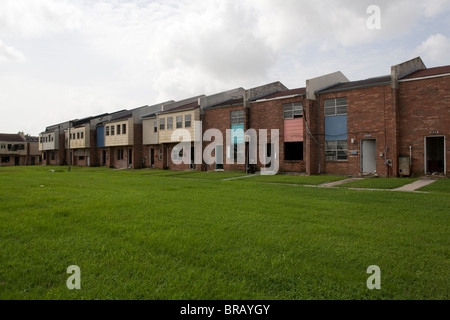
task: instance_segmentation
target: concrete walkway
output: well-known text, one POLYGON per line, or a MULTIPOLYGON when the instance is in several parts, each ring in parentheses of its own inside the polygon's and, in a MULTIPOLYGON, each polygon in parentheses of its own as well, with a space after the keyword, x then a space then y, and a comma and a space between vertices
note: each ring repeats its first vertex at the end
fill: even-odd
POLYGON ((254 174, 250 175, 237 177, 232 178, 222 179, 222 181, 229 181, 248 178, 254 177, 260 175, 258 174, 254 174))
POLYGON ((393 189, 393 191, 409 192, 413 192, 421 188, 429 185, 435 182, 437 180, 422 179, 415 182, 396 189, 393 189))
POLYGON ((347 179, 339 181, 328 183, 322 184, 317 187, 326 188, 332 188, 337 186, 340 185, 354 181, 359 180, 363 180, 363 178, 349 178, 351 179, 347 179))

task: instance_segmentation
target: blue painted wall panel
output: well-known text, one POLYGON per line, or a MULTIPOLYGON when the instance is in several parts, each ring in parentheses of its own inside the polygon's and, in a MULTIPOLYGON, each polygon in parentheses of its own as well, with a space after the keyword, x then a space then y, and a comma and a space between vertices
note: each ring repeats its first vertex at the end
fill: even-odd
POLYGON ((337 116, 325 117, 325 137, 326 141, 341 140, 347 140, 348 138, 347 123, 347 115, 340 115, 342 116, 337 116))
POLYGON ((231 132, 231 136, 232 144, 241 144, 245 142, 244 131, 244 124, 240 124, 242 125, 233 125, 231 126, 231 130, 235 130, 231 132))
POLYGON ((101 127, 97 127, 97 147, 104 147, 105 145, 104 131, 104 127, 103 126, 101 127))

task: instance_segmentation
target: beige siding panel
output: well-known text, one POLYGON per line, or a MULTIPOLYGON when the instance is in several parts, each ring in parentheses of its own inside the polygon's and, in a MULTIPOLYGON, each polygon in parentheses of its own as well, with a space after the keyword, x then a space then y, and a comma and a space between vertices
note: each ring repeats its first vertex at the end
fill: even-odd
POLYGON ((52 133, 44 133, 39 135, 39 151, 55 150, 59 148, 59 134, 54 132, 50 132, 52 133))
POLYGON ((177 142, 180 140, 172 141, 172 134, 177 130, 176 125, 176 116, 183 116, 183 127, 179 129, 184 129, 188 131, 190 135, 190 139, 186 136, 184 141, 194 141, 195 125, 196 125, 195 121, 200 121, 200 112, 199 108, 194 110, 190 110, 183 112, 179 112, 168 114, 158 115, 158 129, 159 129, 160 119, 162 118, 166 119, 165 130, 159 130, 159 139, 159 143, 172 143, 177 142), (185 115, 191 115, 191 128, 184 128, 185 123, 184 118, 185 115), (173 117, 173 130, 167 130, 167 117, 173 117))
POLYGON ((118 122, 109 123, 105 125, 105 146, 107 147, 120 146, 124 146, 133 145, 134 133, 134 123, 132 118, 130 119, 118 122), (122 128, 125 123, 126 127, 126 134, 122 134, 122 128), (117 125, 120 125, 121 130, 120 134, 117 134, 117 125), (109 131, 110 135, 106 137, 106 128, 109 127, 109 131), (111 126, 114 126, 114 135, 111 135, 111 126))
MULTIPOLYGON (((88 124, 87 126, 78 128, 74 128, 70 130, 71 135, 75 134, 75 139, 71 138, 70 141, 70 148, 73 149, 79 149, 90 148, 90 127, 88 124), (81 133, 83 136, 83 138, 81 138, 81 133)), ((66 141, 68 141, 68 129, 65 133, 66 141)))
POLYGON ((158 123, 158 119, 156 118, 151 118, 153 119, 149 119, 143 120, 143 145, 154 145, 159 144, 158 141, 158 134, 159 128, 158 123), (158 129, 158 131, 155 134, 154 130, 154 125, 155 121, 158 129))

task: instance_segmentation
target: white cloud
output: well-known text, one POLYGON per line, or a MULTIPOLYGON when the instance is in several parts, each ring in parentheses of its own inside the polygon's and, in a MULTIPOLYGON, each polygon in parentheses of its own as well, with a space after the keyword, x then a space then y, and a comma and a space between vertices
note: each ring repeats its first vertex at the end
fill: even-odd
POLYGON ((418 47, 415 51, 418 55, 422 56, 426 62, 429 62, 436 65, 446 65, 449 63, 450 39, 442 34, 438 33, 439 34, 432 35, 418 47))
POLYGON ((60 32, 64 30, 74 30, 80 28, 80 20, 81 14, 79 8, 68 0, 2 0, 0 3, 0 35, 32 37, 45 35, 51 33, 60 32))
POLYGON ((18 50, 10 46, 5 45, 0 39, 0 63, 15 62, 25 62, 26 58, 24 54, 18 50))
MULTIPOLYGON (((174 99, 181 99, 200 94, 211 94, 238 87, 250 87, 278 80, 291 87, 304 86, 306 79, 341 70, 353 80, 388 73, 391 65, 407 60, 419 44, 418 40, 440 32, 440 38, 430 38, 417 49, 417 53, 423 56, 425 62, 445 61, 444 55, 450 34, 437 30, 437 23, 450 8, 450 0, 430 0, 426 2, 411 0, 324 0, 318 1, 286 0, 280 1, 266 0, 54 0, 0 0, 0 37, 8 46, 0 42, 0 60, 21 61, 26 57, 28 63, 10 71, 27 80, 25 88, 38 97, 32 100, 33 95, 2 98, 14 106, 38 105, 63 119, 91 114, 90 109, 101 105, 101 112, 114 111, 122 106, 128 108, 174 99), (374 3, 381 8, 381 30, 368 30, 367 25, 367 7, 374 3), (58 110, 71 110, 66 114, 60 114, 58 110)), ((18 95, 25 86, 13 81, 19 88, 7 87, 18 95)), ((4 76, 1 85, 9 82, 4 76)))

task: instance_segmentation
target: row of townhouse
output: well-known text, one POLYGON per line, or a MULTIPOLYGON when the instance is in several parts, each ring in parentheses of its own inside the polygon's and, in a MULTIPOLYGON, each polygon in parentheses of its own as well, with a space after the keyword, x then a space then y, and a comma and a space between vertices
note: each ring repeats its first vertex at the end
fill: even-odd
POLYGON ((39 150, 38 137, 25 136, 23 133, 11 134, 0 133, 0 167, 13 166, 41 165, 42 161, 41 154, 39 150))
POLYGON ((174 101, 72 121, 49 127, 39 138, 44 164, 63 165, 70 163, 82 166, 104 166, 114 168, 153 168, 177 170, 197 170, 254 171, 269 167, 276 161, 281 172, 304 172, 308 174, 334 174, 349 175, 376 174, 380 176, 403 176, 435 174, 449 175, 450 131, 450 66, 427 69, 420 57, 392 67, 390 75, 358 81, 349 81, 340 71, 306 81, 306 87, 290 89, 277 82, 250 89, 239 88, 209 96, 202 95, 181 101, 174 101), (267 130, 267 141, 261 143, 261 130, 267 130), (210 154, 214 161, 204 161, 204 154, 210 154), (268 164, 264 157, 272 160, 268 164))

